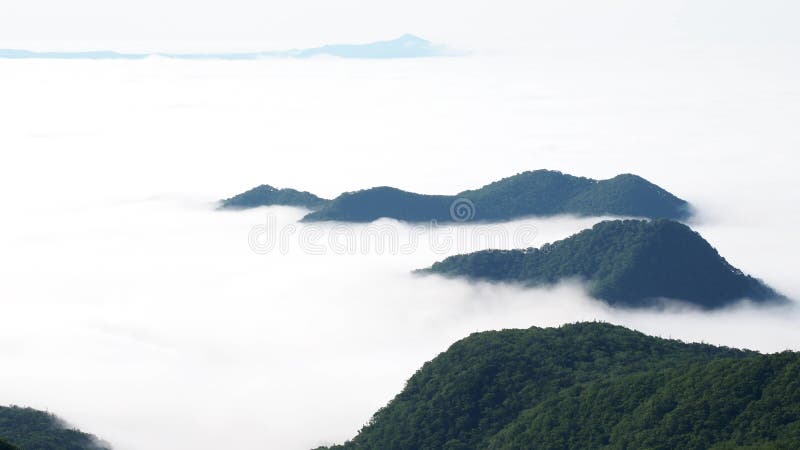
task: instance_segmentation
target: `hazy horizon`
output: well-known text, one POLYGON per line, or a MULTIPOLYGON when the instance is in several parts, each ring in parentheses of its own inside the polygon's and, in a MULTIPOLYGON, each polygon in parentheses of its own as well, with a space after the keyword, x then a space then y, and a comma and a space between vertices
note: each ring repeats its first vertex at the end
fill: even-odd
POLYGON ((675 48, 724 48, 735 51, 757 48, 762 51, 781 49, 788 58, 800 42, 800 34, 794 22, 800 7, 792 0, 765 0, 756 5, 744 0, 678 0, 667 3, 644 3, 633 0, 606 2, 579 0, 564 3, 503 1, 494 3, 443 1, 433 3, 417 1, 400 3, 347 0, 334 4, 318 0, 291 3, 247 0, 208 2, 139 0, 110 3, 97 0, 78 0, 68 3, 51 0, 10 0, 0 20, 0 48, 18 48, 55 51, 89 49, 166 52, 227 52, 312 47, 334 43, 361 43, 393 38, 408 33, 442 44, 479 53, 513 51, 525 54, 538 50, 578 48, 595 52, 625 54, 636 48, 653 51, 675 48))

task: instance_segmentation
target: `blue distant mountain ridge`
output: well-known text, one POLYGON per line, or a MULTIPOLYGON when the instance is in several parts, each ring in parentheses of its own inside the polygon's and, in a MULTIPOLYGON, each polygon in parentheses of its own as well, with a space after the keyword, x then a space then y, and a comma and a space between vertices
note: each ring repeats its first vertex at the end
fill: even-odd
POLYGON ((11 49, 0 49, 0 58, 9 59, 102 59, 143 59, 151 55, 149 54, 119 53, 111 51, 97 51, 75 52, 37 52, 25 50, 11 49))
POLYGON ((410 34, 406 34, 396 39, 362 44, 349 44, 327 45, 313 48, 282 51, 273 51, 230 53, 123 53, 111 51, 53 52, 38 52, 14 49, 0 49, 0 58, 11 59, 87 59, 102 60, 121 59, 134 60, 157 56, 178 59, 198 60, 209 59, 236 60, 246 60, 266 58, 307 58, 324 55, 345 58, 380 59, 432 57, 454 55, 444 47, 433 44, 429 41, 410 34))

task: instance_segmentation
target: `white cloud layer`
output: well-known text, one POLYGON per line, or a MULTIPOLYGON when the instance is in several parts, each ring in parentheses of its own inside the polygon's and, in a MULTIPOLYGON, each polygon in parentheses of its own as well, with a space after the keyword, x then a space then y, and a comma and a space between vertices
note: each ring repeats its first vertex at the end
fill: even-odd
MULTIPOLYGON (((16 403, 49 410, 125 449, 306 448, 351 437, 376 409, 390 399, 417 368, 458 339, 478 330, 553 325, 582 320, 606 320, 662 336, 771 351, 800 348, 797 308, 761 309, 745 305, 715 313, 616 311, 587 298, 578 284, 535 290, 411 276, 409 272, 444 257, 423 246, 410 255, 254 254, 248 246, 248 232, 271 211, 283 225, 293 224, 302 212, 285 208, 227 213, 211 211, 212 201, 262 183, 305 189, 329 197, 348 190, 384 184, 428 193, 452 193, 525 170, 547 168, 600 178, 633 171, 692 202, 702 211, 694 226, 735 265, 800 299, 794 261, 800 250, 795 228, 800 218, 796 173, 800 143, 795 122, 800 113, 797 63, 775 55, 745 56, 690 54, 607 60, 584 56, 512 59, 496 57, 371 62, 330 60, 225 62, 147 61, 0 61, 0 184, 4 197, 0 293, 5 319, 0 331, 0 404, 16 403)), ((595 219, 560 218, 514 222, 536 226, 535 245, 562 238, 592 224, 595 219)))

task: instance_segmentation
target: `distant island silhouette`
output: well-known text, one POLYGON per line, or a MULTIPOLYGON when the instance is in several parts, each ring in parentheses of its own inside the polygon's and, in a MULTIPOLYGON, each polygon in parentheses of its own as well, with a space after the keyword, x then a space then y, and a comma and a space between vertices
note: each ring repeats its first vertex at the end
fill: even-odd
POLYGON ((9 59, 81 59, 104 60, 135 60, 144 59, 155 56, 177 59, 196 60, 208 60, 212 59, 227 60, 250 60, 268 58, 308 58, 318 56, 331 56, 343 58, 378 59, 434 57, 456 55, 451 51, 447 50, 444 46, 436 45, 425 39, 410 34, 406 34, 395 39, 361 44, 336 44, 304 49, 296 49, 281 51, 269 51, 229 53, 125 53, 110 51, 45 52, 40 52, 16 49, 0 49, 0 58, 9 59))

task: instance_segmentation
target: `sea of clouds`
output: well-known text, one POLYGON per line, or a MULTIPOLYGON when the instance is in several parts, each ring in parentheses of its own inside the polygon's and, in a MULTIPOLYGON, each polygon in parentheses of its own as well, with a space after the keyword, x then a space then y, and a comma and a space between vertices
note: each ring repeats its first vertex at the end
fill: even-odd
MULTIPOLYGON (((537 246, 589 227, 602 218, 526 219, 496 226, 508 234, 527 229, 521 239, 499 244, 468 238, 475 225, 458 225, 451 230, 461 248, 430 246, 431 229, 421 234, 412 252, 381 251, 359 238, 367 225, 350 225, 357 251, 342 251, 327 244, 334 223, 318 226, 323 253, 308 250, 301 210, 288 207, 216 212, 215 201, 264 183, 310 191, 329 199, 345 191, 385 184, 419 192, 451 194, 527 170, 546 168, 599 179, 633 172, 692 202, 699 212, 691 224, 733 264, 793 298, 800 298, 796 259, 799 252, 800 196, 797 184, 800 104, 797 63, 767 54, 644 53, 633 59, 616 55, 544 55, 522 58, 495 56, 395 61, 285 60, 226 62, 151 59, 143 61, 0 61, 0 186, 4 193, 0 251, 1 295, 4 323, 0 330, 0 404, 18 404, 48 410, 126 450, 249 448, 299 449, 346 440, 401 388, 415 370, 459 339, 475 331, 604 320, 655 335, 767 351, 800 350, 797 307, 765 308, 743 303, 723 311, 701 312, 674 306, 662 311, 617 311, 587 297, 579 281, 539 290, 411 275, 411 271, 461 251, 500 246, 537 246), (267 225, 289 232, 287 251, 253 249, 252 234, 267 225)), ((416 232, 411 225, 385 220, 378 222, 404 238, 416 232)))

